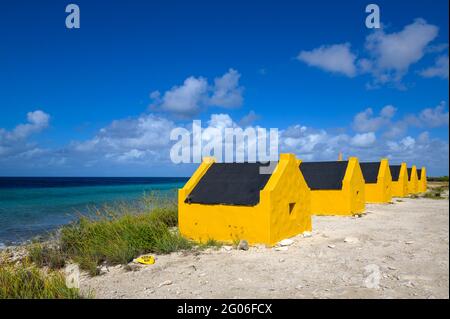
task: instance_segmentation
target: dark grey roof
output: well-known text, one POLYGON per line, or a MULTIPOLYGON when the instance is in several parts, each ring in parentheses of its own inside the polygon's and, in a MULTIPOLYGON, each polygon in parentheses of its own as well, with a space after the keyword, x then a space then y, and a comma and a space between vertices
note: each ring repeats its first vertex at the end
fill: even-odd
POLYGON ((260 200, 260 192, 265 186, 271 175, 272 174, 260 174, 260 167, 269 167, 273 168, 277 165, 272 165, 260 163, 214 163, 207 171, 185 200, 188 203, 211 204, 237 205, 246 206, 254 206, 258 204, 260 200))
POLYGON ((338 190, 342 189, 342 182, 344 178, 348 164, 348 161, 332 161, 328 162, 302 162, 299 167, 304 177, 306 182, 311 190, 338 190))
POLYGON ((359 163, 365 180, 365 183, 377 183, 378 171, 379 173, 380 166, 380 162, 367 162, 363 163, 359 163))
POLYGON ((392 181, 398 181, 399 179, 400 172, 401 168, 401 165, 389 165, 392 178, 392 181))
POLYGON ((412 168, 407 168, 408 176, 408 181, 410 181, 411 177, 412 168))

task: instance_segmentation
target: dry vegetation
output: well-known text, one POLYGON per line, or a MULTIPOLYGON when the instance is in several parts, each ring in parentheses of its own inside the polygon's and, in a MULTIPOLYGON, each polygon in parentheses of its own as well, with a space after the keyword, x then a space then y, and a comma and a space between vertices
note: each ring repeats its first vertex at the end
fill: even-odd
POLYGON ((56 240, 47 242, 35 242, 26 246, 26 253, 20 258, 11 263, 9 258, 0 259, 0 298, 66 298, 81 297, 77 290, 65 289, 64 275, 59 271, 69 263, 75 263, 92 276, 99 275, 101 266, 126 265, 138 256, 148 253, 166 254, 176 251, 196 249, 205 249, 209 247, 220 247, 221 243, 214 240, 201 244, 195 243, 180 236, 177 228, 178 220, 177 207, 173 201, 151 195, 142 199, 143 207, 137 208, 133 205, 122 204, 97 210, 95 216, 81 216, 77 222, 62 227, 56 240))
POLYGON ((448 199, 448 195, 449 185, 448 181, 438 181, 436 182, 428 182, 428 189, 426 193, 422 195, 423 197, 433 199, 448 199))
MULTIPOLYGON (((77 288, 68 288, 66 285, 64 273, 57 271, 52 271, 40 268, 33 264, 26 262, 15 264, 4 261, 0 263, 0 299, 79 299, 84 297, 77 288)), ((92 297, 89 293, 86 297, 92 297)))

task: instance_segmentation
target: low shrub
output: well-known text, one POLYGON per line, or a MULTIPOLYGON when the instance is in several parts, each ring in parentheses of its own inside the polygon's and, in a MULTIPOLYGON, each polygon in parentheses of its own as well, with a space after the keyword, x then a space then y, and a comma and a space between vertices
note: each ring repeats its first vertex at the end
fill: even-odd
POLYGON ((173 231, 172 227, 177 226, 177 209, 163 207, 154 209, 148 213, 134 214, 126 213, 119 216, 114 214, 108 213, 92 218, 82 216, 77 223, 66 226, 61 229, 60 242, 61 251, 69 258, 78 263, 82 269, 88 270, 93 276, 98 273, 97 267, 104 262, 111 264, 127 264, 134 258, 145 253, 168 253, 179 250, 192 248, 192 243, 179 235, 177 231, 173 231))
MULTIPOLYGON (((79 299, 84 298, 78 289, 74 288, 68 288, 65 282, 65 278, 63 274, 57 271, 44 272, 43 270, 32 264, 0 264, 0 299, 79 299)), ((90 296, 85 297, 89 298, 90 296)))

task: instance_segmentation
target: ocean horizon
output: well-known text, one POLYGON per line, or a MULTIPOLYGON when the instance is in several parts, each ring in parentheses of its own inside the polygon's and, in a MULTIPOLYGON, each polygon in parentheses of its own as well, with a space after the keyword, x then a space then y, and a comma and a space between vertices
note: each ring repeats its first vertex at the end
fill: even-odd
POLYGON ((163 196, 176 196, 176 189, 181 188, 187 181, 188 177, 8 177, 2 176, 0 180, 0 248, 25 242, 39 236, 43 236, 66 224, 77 220, 82 215, 88 214, 103 206, 121 203, 130 203, 137 202, 146 194, 154 192, 163 196))

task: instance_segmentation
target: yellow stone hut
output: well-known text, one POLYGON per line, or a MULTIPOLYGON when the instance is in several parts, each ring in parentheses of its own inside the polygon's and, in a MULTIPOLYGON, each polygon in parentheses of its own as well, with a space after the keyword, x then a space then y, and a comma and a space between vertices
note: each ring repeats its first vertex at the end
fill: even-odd
POLYGON ((392 178, 392 196, 395 197, 404 197, 408 195, 408 172, 406 163, 401 163, 401 165, 390 165, 390 170, 392 178))
POLYGON ((417 170, 418 180, 418 192, 423 193, 427 191, 427 180, 426 169, 425 167, 421 167, 423 168, 417 170))
POLYGON ((311 210, 313 215, 353 215, 362 212, 365 208, 365 187, 364 180, 358 159, 352 156, 348 161, 312 162, 304 162, 300 163, 299 168, 303 175, 309 188, 311 189, 311 210))
POLYGON ((202 242, 212 239, 230 243, 237 240, 246 240, 250 243, 263 243, 269 245, 273 245, 283 239, 311 230, 311 216, 310 191, 298 167, 298 161, 294 154, 281 154, 279 161, 271 164, 253 163, 217 163, 211 158, 205 158, 199 167, 186 184, 178 193, 178 200, 179 228, 182 235, 191 239, 202 242))
POLYGON ((417 170, 415 165, 411 166, 413 167, 407 169, 408 173, 408 193, 411 194, 415 194, 419 193, 419 188, 417 170))
POLYGON ((387 203, 391 201, 392 197, 392 180, 388 159, 383 159, 379 162, 364 162, 359 164, 361 168, 365 182, 365 198, 367 203, 387 203))

